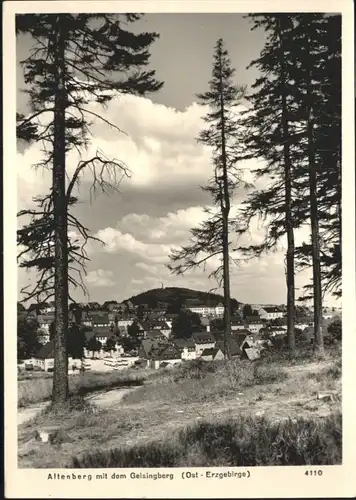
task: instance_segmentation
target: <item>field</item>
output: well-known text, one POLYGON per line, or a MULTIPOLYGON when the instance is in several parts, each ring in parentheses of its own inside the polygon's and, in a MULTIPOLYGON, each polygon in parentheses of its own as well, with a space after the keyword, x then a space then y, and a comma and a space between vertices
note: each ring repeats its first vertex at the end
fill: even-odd
MULTIPOLYGON (((329 353, 324 360, 316 360, 304 355, 292 361, 284 357, 276 356, 255 362, 237 360, 227 363, 191 362, 172 369, 149 373, 141 386, 128 388, 121 398, 117 398, 118 391, 107 392, 106 406, 93 405, 79 394, 62 414, 55 414, 48 409, 30 421, 19 426, 19 467, 98 467, 240 465, 328 464, 341 463, 341 359, 338 353, 329 353), (38 442, 34 437, 35 430, 55 431, 52 444, 38 442)), ((125 374, 121 372, 112 375, 125 377, 116 386, 127 385, 129 373, 138 377, 134 370, 125 374)), ((93 387, 92 381, 86 386, 93 387)), ((111 387, 116 385, 113 379, 111 387)))

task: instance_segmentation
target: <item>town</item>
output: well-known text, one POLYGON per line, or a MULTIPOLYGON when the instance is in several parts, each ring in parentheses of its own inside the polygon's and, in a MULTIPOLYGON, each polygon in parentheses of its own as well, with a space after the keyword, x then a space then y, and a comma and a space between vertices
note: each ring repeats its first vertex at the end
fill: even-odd
MULTIPOLYGON (((174 308, 170 303, 157 301, 152 308, 148 303, 135 304, 130 300, 121 302, 111 301, 100 304, 96 302, 80 303, 71 307, 69 321, 70 329, 69 336, 79 338, 73 342, 77 346, 73 353, 69 347, 68 369, 70 374, 79 370, 108 371, 140 366, 154 369, 171 367, 182 362, 199 358, 205 361, 214 361, 224 359, 226 347, 224 340, 223 306, 217 297, 214 304, 210 299, 204 302, 198 298, 186 298, 180 306, 174 308), (80 358, 74 358, 79 347, 80 358)), ((264 351, 280 347, 284 343, 287 333, 286 306, 234 303, 229 346, 231 357, 245 358, 252 361, 259 358, 264 351)), ((18 317, 27 324, 32 321, 35 325, 38 341, 38 347, 31 357, 22 361, 21 365, 28 370, 34 369, 48 371, 53 371, 54 363, 54 348, 51 333, 54 322, 54 303, 31 305, 28 310, 19 307, 18 317)), ((302 306, 297 309, 297 315, 295 324, 297 341, 306 345, 313 343, 313 313, 308 307, 302 306)), ((335 308, 323 308, 323 333, 326 344, 330 336, 329 326, 340 321, 340 310, 335 308)))

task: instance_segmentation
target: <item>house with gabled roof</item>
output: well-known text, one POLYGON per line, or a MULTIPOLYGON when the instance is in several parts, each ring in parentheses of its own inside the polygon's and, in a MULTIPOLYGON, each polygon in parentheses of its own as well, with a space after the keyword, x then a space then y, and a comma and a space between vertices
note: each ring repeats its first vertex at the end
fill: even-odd
MULTIPOLYGON (((32 364, 37 367, 44 371, 49 371, 53 370, 54 366, 54 345, 53 341, 49 341, 49 342, 42 346, 31 360, 32 364)), ((68 364, 72 363, 72 358, 68 356, 68 364)))
POLYGON ((173 344, 169 345, 161 348, 162 349, 153 348, 150 353, 150 357, 148 365, 151 368, 158 369, 163 362, 172 365, 180 364, 182 362, 181 353, 179 349, 173 344))
MULTIPOLYGON (((231 337, 229 341, 229 350, 232 357, 242 356, 245 348, 251 347, 255 345, 253 337, 250 332, 244 332, 236 331, 231 337)), ((225 344, 223 336, 217 342, 215 347, 220 348, 224 355, 225 353, 225 344)))
POLYGON ((116 341, 119 339, 113 330, 112 327, 102 326, 97 326, 93 328, 93 331, 94 335, 98 341, 103 345, 104 347, 108 339, 112 339, 116 341))
POLYGON ((244 330, 245 328, 245 322, 240 317, 236 317, 231 319, 231 331, 233 332, 239 330, 244 330))
POLYGON ((167 343, 167 338, 160 330, 156 329, 152 329, 152 330, 145 331, 145 338, 148 339, 154 340, 154 341, 163 343, 167 343))
POLYGON ((204 360, 205 361, 213 361, 222 360, 224 359, 224 355, 221 349, 216 347, 214 348, 205 349, 201 354, 200 358, 204 360))
POLYGON ((265 324, 265 320, 262 319, 258 316, 247 316, 245 319, 245 329, 249 330, 251 332, 255 332, 257 333, 265 324))
POLYGON ((110 327, 110 322, 108 312, 104 311, 89 311, 88 313, 88 317, 89 317, 91 321, 91 325, 93 328, 98 327, 110 327))
POLYGON ((166 338, 169 338, 171 334, 171 328, 168 324, 168 323, 164 321, 161 325, 159 329, 160 332, 165 335, 166 338))
POLYGON ((181 353, 181 356, 183 360, 189 360, 196 359, 197 355, 195 345, 195 343, 192 338, 188 339, 175 339, 173 343, 177 346, 181 353))
POLYGON ((216 340, 214 336, 211 332, 202 331, 200 332, 195 332, 192 334, 192 338, 195 344, 196 354, 197 352, 197 357, 200 356, 204 349, 214 348, 216 343, 216 340))
POLYGON ((279 307, 273 306, 265 306, 259 310, 259 314, 263 319, 270 320, 284 317, 284 313, 279 307))
MULTIPOLYGON (((231 357, 236 357, 240 356, 241 352, 241 350, 236 339, 232 338, 231 337, 229 344, 229 349, 231 357)), ((221 350, 221 351, 224 357, 225 354, 225 343, 223 339, 219 339, 216 343, 216 348, 221 350)))
POLYGON ((254 361, 260 358, 261 354, 259 349, 255 347, 249 347, 245 349, 244 348, 243 357, 245 357, 251 361, 254 361))

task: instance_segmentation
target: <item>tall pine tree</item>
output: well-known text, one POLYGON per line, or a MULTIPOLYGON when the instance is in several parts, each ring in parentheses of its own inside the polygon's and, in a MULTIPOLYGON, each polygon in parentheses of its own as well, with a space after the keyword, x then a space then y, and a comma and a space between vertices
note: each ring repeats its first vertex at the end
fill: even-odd
MULTIPOLYGON (((49 250, 47 256, 53 258, 38 264, 38 257, 31 238, 32 224, 22 230, 33 258, 27 264, 40 270, 42 274, 36 287, 40 291, 42 285, 48 289, 54 279, 55 313, 55 333, 54 337, 55 357, 52 404, 61 405, 68 398, 68 368, 67 345, 68 317, 68 211, 74 188, 85 170, 93 174, 93 189, 117 188, 118 180, 125 168, 120 161, 107 159, 101 151, 87 161, 80 160, 72 177, 67 181, 66 159, 68 152, 75 148, 82 152, 88 144, 92 116, 120 130, 118 126, 110 123, 102 116, 90 110, 88 104, 95 102, 106 105, 115 95, 129 93, 143 95, 157 90, 163 85, 155 79, 155 72, 143 70, 149 61, 149 47, 158 35, 154 33, 133 34, 126 27, 140 18, 137 14, 116 15, 100 14, 33 14, 17 16, 16 23, 17 32, 30 35, 33 43, 29 56, 22 62, 25 80, 29 87, 28 93, 31 110, 31 116, 18 120, 17 135, 34 138, 46 145, 46 154, 39 166, 52 168, 52 186, 49 194, 39 199, 39 210, 29 212, 39 227, 44 218, 49 221, 51 229, 49 250), (41 116, 43 122, 34 129, 29 125, 36 123, 41 116)), ((84 228, 76 221, 79 230, 84 228)))
POLYGON ((285 14, 270 15, 254 14, 249 16, 253 22, 253 29, 262 28, 266 31, 267 40, 259 58, 249 65, 258 68, 261 74, 252 87, 253 91, 247 98, 252 108, 246 113, 245 124, 247 130, 245 144, 246 151, 245 158, 253 158, 264 159, 266 163, 265 167, 255 170, 256 179, 267 179, 267 188, 253 191, 244 203, 239 226, 237 231, 241 234, 249 230, 251 220, 258 215, 267 223, 265 238, 261 244, 239 247, 247 257, 257 257, 276 248, 281 239, 286 236, 287 241, 286 260, 287 302, 287 328, 288 344, 291 351, 295 350, 295 296, 294 267, 295 253, 293 211, 293 188, 294 152, 299 136, 295 123, 297 118, 293 103, 293 94, 294 90, 289 62, 291 58, 291 41, 293 37, 293 23, 289 15, 285 14))
POLYGON ((221 265, 210 274, 218 279, 224 290, 224 334, 225 356, 230 358, 231 314, 230 281, 230 254, 229 231, 233 222, 231 215, 231 199, 237 187, 244 185, 241 173, 236 165, 239 159, 239 140, 240 130, 237 115, 237 107, 244 95, 245 89, 233 83, 234 70, 231 65, 228 53, 224 46, 223 39, 218 39, 214 53, 212 78, 209 82, 209 91, 197 95, 199 104, 209 107, 209 111, 203 119, 209 126, 199 134, 198 141, 210 148, 212 152, 213 175, 208 186, 204 188, 212 197, 213 208, 206 208, 207 219, 197 228, 191 229, 191 238, 188 245, 177 251, 172 251, 170 269, 177 274, 183 274, 188 270, 205 265, 208 260, 215 256, 221 257, 221 265))

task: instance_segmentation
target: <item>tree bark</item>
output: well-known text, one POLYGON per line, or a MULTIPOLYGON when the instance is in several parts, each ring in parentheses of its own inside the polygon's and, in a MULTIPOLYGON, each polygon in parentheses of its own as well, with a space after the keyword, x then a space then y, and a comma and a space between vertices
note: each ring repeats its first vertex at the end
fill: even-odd
POLYGON ((313 125, 309 109, 307 123, 308 149, 309 171, 310 206, 311 233, 312 243, 313 280, 313 295, 314 317, 314 333, 315 351, 323 353, 324 348, 322 326, 322 297, 321 276, 320 255, 319 232, 318 207, 317 196, 317 177, 315 165, 315 161, 313 143, 313 125))
POLYGON ((283 147, 285 184, 285 223, 287 238, 286 267, 287 267, 286 277, 287 281, 287 337, 289 349, 293 352, 295 349, 295 272, 294 268, 295 248, 292 209, 292 164, 291 159, 289 138, 290 138, 289 130, 288 113, 286 91, 286 79, 284 63, 283 29, 283 18, 280 18, 279 28, 280 44, 281 49, 280 54, 281 78, 282 117, 283 147))
MULTIPOLYGON (((322 325, 322 293, 321 276, 320 253, 319 230, 318 204, 317 195, 317 174, 315 160, 312 110, 311 99, 311 82, 310 75, 312 70, 308 58, 306 58, 308 66, 306 70, 306 120, 307 145, 309 172, 310 208, 312 252, 313 286, 314 325, 314 347, 316 352, 323 354, 324 348, 322 325)), ((306 33, 306 47, 309 53, 309 39, 306 33)))
POLYGON ((55 29, 56 47, 56 84, 54 120, 53 165, 53 197, 55 233, 54 237, 55 249, 55 315, 54 338, 54 366, 52 400, 52 405, 62 405, 68 398, 68 362, 67 349, 68 315, 68 266, 67 229, 67 210, 65 160, 66 153, 65 134, 65 119, 66 99, 65 76, 65 27, 60 15, 58 16, 55 29))
POLYGON ((229 233, 228 220, 230 209, 230 200, 228 186, 227 159, 226 154, 225 116, 225 115, 222 80, 222 71, 221 58, 220 61, 220 100, 221 122, 222 159, 223 175, 223 190, 221 202, 223 229, 222 239, 223 261, 224 300, 224 339, 225 359, 231 359, 230 343, 231 335, 231 310, 230 287, 229 253, 229 233))

